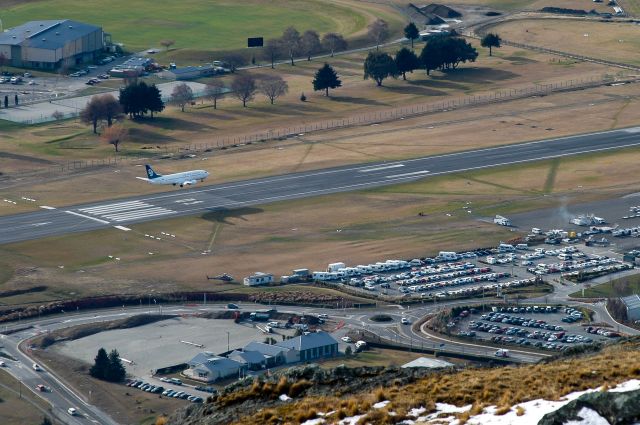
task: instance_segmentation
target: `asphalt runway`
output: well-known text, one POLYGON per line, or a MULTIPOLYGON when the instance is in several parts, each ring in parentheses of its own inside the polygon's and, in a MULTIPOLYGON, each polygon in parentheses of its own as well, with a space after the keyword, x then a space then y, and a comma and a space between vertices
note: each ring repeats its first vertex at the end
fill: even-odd
POLYGON ((352 191, 413 181, 426 177, 574 155, 604 151, 640 145, 640 127, 559 138, 399 161, 362 164, 213 185, 207 185, 186 189, 173 189, 170 185, 167 193, 55 208, 40 204, 41 211, 0 217, 0 244, 29 240, 112 227, 122 231, 129 230, 127 226, 136 223, 181 216, 200 214, 204 212, 225 209, 231 209, 292 199, 311 197, 326 194, 352 191))

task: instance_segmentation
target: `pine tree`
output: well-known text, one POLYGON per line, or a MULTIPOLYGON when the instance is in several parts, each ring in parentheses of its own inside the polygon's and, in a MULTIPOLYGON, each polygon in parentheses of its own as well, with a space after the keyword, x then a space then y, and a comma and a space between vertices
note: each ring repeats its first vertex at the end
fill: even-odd
POLYGON ((404 34, 406 38, 411 40, 411 47, 413 50, 414 46, 414 40, 419 38, 420 34, 418 29, 416 25, 412 22, 411 21, 404 29, 404 34))
POLYGON ((328 91, 330 88, 333 89, 340 87, 342 84, 335 70, 327 63, 325 63, 324 66, 317 71, 313 80, 314 91, 326 90, 324 95, 328 97, 328 91))
POLYGON ((106 351, 104 348, 100 348, 94 360, 94 364, 90 370, 90 375, 95 378, 100 379, 106 379, 106 375, 110 364, 110 361, 106 351))
POLYGON ((123 366, 118 353, 114 348, 109 354, 108 359, 109 363, 106 376, 106 380, 113 382, 119 382, 125 379, 126 373, 124 366, 123 366))

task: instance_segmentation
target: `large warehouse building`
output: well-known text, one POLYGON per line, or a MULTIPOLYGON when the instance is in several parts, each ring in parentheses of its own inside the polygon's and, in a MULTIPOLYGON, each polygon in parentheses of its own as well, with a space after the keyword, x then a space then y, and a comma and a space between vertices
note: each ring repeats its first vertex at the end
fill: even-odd
POLYGON ((72 67, 93 61, 98 53, 103 50, 105 45, 104 34, 101 27, 69 20, 46 20, 42 21, 31 21, 14 28, 9 29, 0 34, 0 52, 11 66, 38 69, 56 69, 62 66, 72 67))
POLYGON ((636 294, 630 296, 621 298, 626 308, 627 312, 627 319, 633 321, 640 320, 640 295, 636 294))

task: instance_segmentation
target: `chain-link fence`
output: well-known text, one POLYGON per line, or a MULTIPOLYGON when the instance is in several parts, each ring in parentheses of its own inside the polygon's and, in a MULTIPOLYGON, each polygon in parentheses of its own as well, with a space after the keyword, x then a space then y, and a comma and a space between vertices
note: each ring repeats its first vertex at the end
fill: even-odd
POLYGON ((169 146, 149 152, 128 153, 124 156, 114 156, 102 160, 80 161, 71 161, 62 165, 36 171, 12 173, 12 176, 30 175, 39 173, 56 174, 81 170, 88 168, 115 165, 123 161, 138 162, 156 159, 187 158, 205 152, 233 147, 238 147, 273 140, 283 140, 318 131, 335 130, 358 126, 370 125, 450 111, 456 109, 467 108, 549 94, 560 92, 592 88, 605 85, 638 82, 635 76, 625 76, 622 72, 615 75, 609 75, 538 84, 523 87, 503 89, 490 93, 465 96, 428 103, 412 105, 350 116, 279 128, 251 134, 232 136, 215 137, 206 142, 189 144, 178 146, 169 146))

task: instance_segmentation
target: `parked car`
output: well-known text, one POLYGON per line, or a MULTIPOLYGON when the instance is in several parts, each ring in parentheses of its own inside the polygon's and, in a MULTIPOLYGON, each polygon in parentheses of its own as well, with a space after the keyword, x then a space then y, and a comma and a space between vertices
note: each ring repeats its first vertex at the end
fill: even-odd
POLYGON ((341 338, 342 341, 346 343, 351 343, 352 341, 351 337, 345 336, 341 338))

